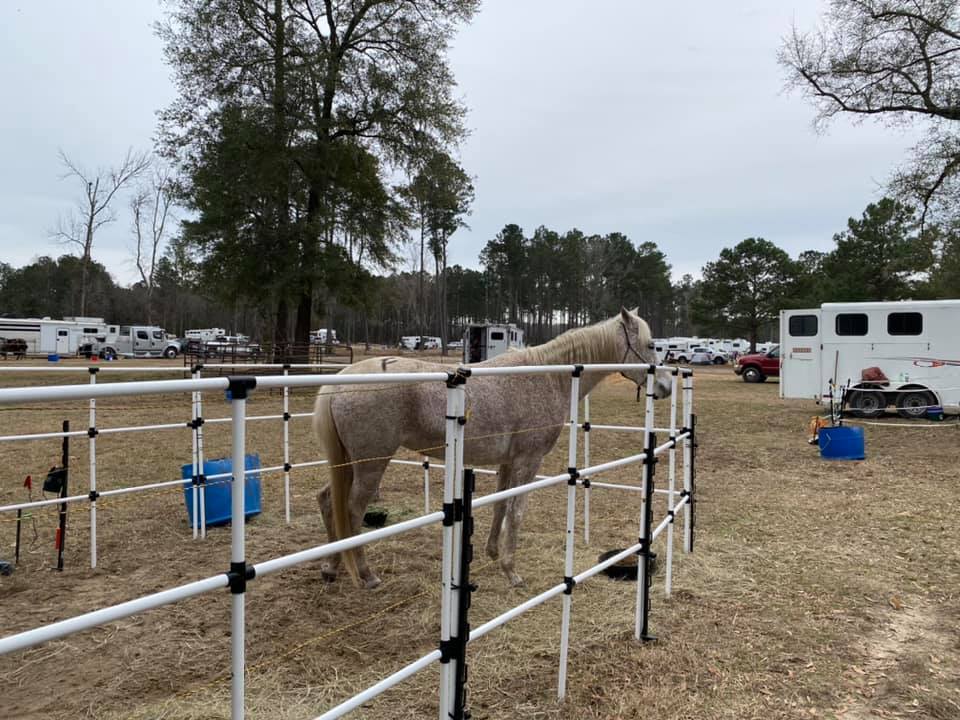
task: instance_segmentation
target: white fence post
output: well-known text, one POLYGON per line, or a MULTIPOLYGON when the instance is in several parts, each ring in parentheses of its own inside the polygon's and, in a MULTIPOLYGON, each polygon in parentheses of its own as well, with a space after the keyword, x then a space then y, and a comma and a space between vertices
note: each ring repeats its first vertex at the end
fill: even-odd
POLYGON ((684 426, 689 435, 684 439, 683 454, 683 474, 684 490, 687 501, 684 505, 684 553, 690 553, 693 549, 693 491, 693 459, 695 436, 693 409, 693 378, 690 373, 683 376, 683 404, 684 426))
POLYGON ((576 489, 578 474, 576 466, 577 452, 577 440, 580 376, 583 368, 577 366, 572 375, 569 408, 569 426, 567 504, 566 517, 565 540, 564 579, 566 586, 562 600, 562 617, 558 685, 558 700, 565 699, 569 645, 569 636, 572 595, 574 584, 574 544, 576 489))
MULTIPOLYGON (((89 398, 89 423, 88 427, 89 449, 89 487, 90 509, 90 558, 91 568, 97 568, 97 493, 96 434, 96 398, 89 398)), ((99 367, 89 367, 90 384, 95 385, 99 367)))
POLYGON ((458 677, 460 673, 459 662, 464 661, 456 653, 456 648, 465 646, 459 644, 460 593, 468 591, 462 588, 461 575, 461 555, 463 551, 463 539, 462 526, 464 475, 463 468, 465 425, 465 383, 466 377, 458 372, 451 381, 454 385, 455 419, 454 431, 453 484, 454 523, 452 529, 452 551, 449 569, 451 600, 449 608, 450 645, 455 652, 450 662, 448 703, 450 717, 455 716, 458 677))
POLYGON ((643 480, 643 491, 641 495, 641 507, 639 536, 642 547, 638 559, 638 570, 635 624, 635 639, 640 640, 652 639, 648 633, 651 538, 651 533, 653 490, 653 474, 656 458, 653 454, 655 438, 652 430, 655 426, 654 407, 654 393, 655 371, 652 366, 648 372, 646 386, 645 428, 643 433, 645 458, 642 466, 643 480))
MULTIPOLYGON (((198 487, 199 483, 198 476, 201 470, 198 466, 198 392, 194 391, 191 394, 191 419, 192 441, 192 485, 191 489, 192 503, 192 511, 191 522, 193 539, 197 539, 199 532, 199 500, 198 487)), ((191 372, 192 379, 196 380, 200 378, 195 366, 191 372)))
MULTIPOLYGON (((590 467, 590 397, 588 393, 584 398, 583 447, 584 467, 590 467)), ((584 487, 583 517, 584 523, 583 528, 584 542, 585 546, 590 544, 590 505, 591 489, 588 483, 584 487)))
POLYGON ((232 416, 231 513, 231 552, 230 575, 231 601, 231 720, 240 720, 244 719, 245 649, 245 594, 247 575, 247 568, 245 560, 245 440, 246 404, 248 392, 256 387, 256 379, 251 377, 231 377, 229 388, 232 416))
MULTIPOLYGON (((197 391, 197 416, 196 420, 197 426, 197 453, 199 484, 199 503, 200 537, 205 540, 206 534, 205 491, 206 486, 204 466, 203 411, 203 404, 202 391, 197 391)), ((201 368, 203 367, 198 365, 196 371, 196 379, 201 380, 201 368)))
MULTIPOLYGON (((283 420, 283 450, 284 484, 285 520, 288 525, 291 523, 290 497, 290 474, 289 427, 290 418, 289 407, 289 387, 285 384, 282 390, 283 420)), ((283 368, 284 378, 289 375, 288 365, 283 368)))
POLYGON ((451 647, 451 633, 452 579, 451 572, 454 559, 453 549, 454 501, 454 489, 456 469, 456 438, 458 421, 458 397, 455 386, 452 382, 448 382, 446 393, 444 480, 443 497, 443 510, 441 576, 441 632, 440 645, 442 656, 441 660, 439 714, 439 720, 449 720, 449 713, 453 711, 452 682, 455 677, 455 665, 449 656, 451 647))
MULTIPOLYGON (((670 438, 673 443, 669 451, 669 462, 667 508, 669 516, 673 517, 675 503, 676 449, 678 396, 678 378, 679 370, 675 368, 671 377, 671 389, 669 430, 670 438)), ((667 528, 667 541, 665 579, 665 595, 670 598, 672 587, 672 573, 674 542, 674 523, 672 519, 667 528)))

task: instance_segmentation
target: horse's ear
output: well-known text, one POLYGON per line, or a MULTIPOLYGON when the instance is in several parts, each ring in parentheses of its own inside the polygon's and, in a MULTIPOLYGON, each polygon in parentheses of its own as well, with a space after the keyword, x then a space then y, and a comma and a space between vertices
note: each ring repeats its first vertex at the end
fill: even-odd
POLYGON ((630 312, 634 315, 639 316, 639 306, 637 306, 630 312))
POLYGON ((627 324, 631 324, 635 318, 631 314, 626 308, 622 306, 620 312, 620 317, 623 322, 627 324))

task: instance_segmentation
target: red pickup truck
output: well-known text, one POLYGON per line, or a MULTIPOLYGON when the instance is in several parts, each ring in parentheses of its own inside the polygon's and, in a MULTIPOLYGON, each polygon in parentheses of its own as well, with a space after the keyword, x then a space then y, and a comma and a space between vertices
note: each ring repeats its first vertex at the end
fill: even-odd
POLYGON ((780 377, 780 363, 779 346, 766 353, 757 353, 744 355, 738 358, 734 366, 734 372, 742 377, 745 382, 763 382, 769 377, 780 377))

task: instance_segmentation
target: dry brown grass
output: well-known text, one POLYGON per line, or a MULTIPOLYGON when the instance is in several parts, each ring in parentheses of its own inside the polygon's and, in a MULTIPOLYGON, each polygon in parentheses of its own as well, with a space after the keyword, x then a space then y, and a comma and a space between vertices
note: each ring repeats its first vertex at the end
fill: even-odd
MULTIPOLYGON (((956 519, 960 433, 955 427, 934 430, 868 427, 865 463, 828 463, 805 443, 805 423, 816 410, 807 403, 779 401, 775 384, 744 385, 725 367, 696 373, 700 439, 696 554, 676 557, 674 598, 665 600, 659 578, 655 582, 652 627, 660 642, 640 646, 631 639, 635 585, 596 578, 574 593, 568 701, 555 702, 560 602, 548 603, 470 646, 470 704, 475 718, 795 718, 960 718, 960 533, 956 519)), ((376 592, 359 592, 347 581, 324 586, 315 564, 256 580, 248 592, 248 713, 251 718, 308 719, 437 645, 439 531, 434 528, 373 545, 369 552, 385 583, 376 592)), ((0 659, 0 716, 23 718, 228 718, 229 599, 226 592, 209 595, 0 659)), ((39 536, 12 577, 0 579, 0 614, 7 634, 225 570, 229 556, 229 529, 212 529, 206 542, 192 541, 180 493, 168 491, 100 502, 100 568, 89 570, 85 507, 71 508, 65 572, 52 572, 55 511, 36 513, 39 536)), ((529 583, 523 590, 509 588, 498 569, 480 558, 472 618, 474 625, 561 580, 564 491, 558 488, 535 494, 527 514, 518 567, 529 583)), ((247 525, 248 555, 253 562, 316 544, 324 539, 314 497, 325 478, 323 471, 294 472, 294 520, 284 526, 280 476, 263 478, 264 513, 247 525)), ((101 489, 174 478, 190 456, 190 434, 180 430, 102 438, 98 450, 101 489)), ((577 569, 591 564, 599 552, 635 541, 638 514, 635 495, 597 489, 593 494, 592 546, 577 548, 577 569)), ((363 718, 421 718, 435 715, 437 671, 424 672, 354 714, 363 718)), ((57 441, 0 445, 0 501, 20 501, 24 474, 39 475, 59 457, 57 441)), ((185 397, 101 400, 101 426, 189 419, 185 397)), ((64 417, 85 428, 84 403, 0 409, 0 434, 53 430, 64 417)), ((422 507, 420 471, 392 466, 380 501, 395 518, 415 515, 422 507)), ((637 425, 640 410, 624 380, 606 381, 594 394, 594 421, 637 425)), ((268 466, 280 462, 280 422, 250 423, 248 443, 268 466)), ((597 462, 637 450, 638 436, 597 431, 591 440, 597 462)), ((307 420, 292 422, 294 460, 314 458, 307 420)), ((229 427, 208 425, 208 457, 228 455, 229 427)), ((86 440, 72 445, 73 487, 84 491, 86 440)), ((250 414, 279 412, 279 394, 256 393, 250 414)), ((0 517, 0 555, 12 556, 13 524, 0 517)), ((566 465, 563 443, 545 461, 544 471, 561 471, 566 465)), ((210 395, 205 416, 226 416, 226 404, 210 395)), ((294 393, 294 411, 310 409, 311 393, 294 393)), ((476 544, 482 547, 488 513, 478 512, 476 544)), ((612 481, 637 482, 636 468, 612 474, 612 481)), ((26 378, 0 376, 0 382, 22 384, 26 378)), ((489 491, 493 480, 480 477, 481 492, 489 491)), ((439 499, 439 476, 431 497, 439 499)))

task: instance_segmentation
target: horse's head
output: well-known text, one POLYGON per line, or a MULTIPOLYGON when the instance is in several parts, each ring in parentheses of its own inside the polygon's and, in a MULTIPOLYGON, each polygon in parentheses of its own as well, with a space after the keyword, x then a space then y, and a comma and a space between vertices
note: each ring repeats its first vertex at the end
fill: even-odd
MULTIPOLYGON (((617 322, 617 341, 623 363, 644 363, 654 365, 659 364, 652 336, 648 324, 638 316, 636 307, 632 312, 622 307, 617 322)), ((655 398, 665 398, 671 394, 670 370, 657 370, 654 386, 655 398)), ((645 387, 647 370, 628 370, 620 373, 640 387, 645 387)))

